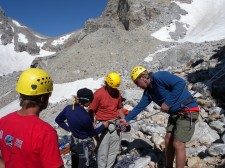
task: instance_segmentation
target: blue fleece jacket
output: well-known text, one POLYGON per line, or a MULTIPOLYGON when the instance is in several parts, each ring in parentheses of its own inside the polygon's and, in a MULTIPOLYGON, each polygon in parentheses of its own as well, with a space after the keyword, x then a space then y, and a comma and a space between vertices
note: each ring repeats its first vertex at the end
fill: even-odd
POLYGON ((72 110, 72 105, 69 105, 64 108, 62 112, 61 111, 57 117, 56 116, 55 122, 62 128, 67 131, 71 131, 71 132, 76 138, 83 139, 90 137, 96 136, 98 134, 106 127, 103 125, 95 129, 94 130, 93 124, 90 117, 88 112, 81 106, 75 103, 74 110, 72 110), (66 120, 67 122, 67 123, 65 122, 66 120))
POLYGON ((164 101, 170 108, 168 114, 172 114, 179 110, 182 106, 183 105, 187 105, 187 107, 194 107, 198 106, 198 105, 195 99, 193 99, 191 94, 186 88, 186 81, 181 78, 177 76, 166 71, 158 71, 150 76, 150 86, 146 89, 145 89, 142 97, 140 101, 134 108, 124 119, 128 122, 138 115, 142 110, 144 110, 153 100, 157 105, 161 106, 164 101))

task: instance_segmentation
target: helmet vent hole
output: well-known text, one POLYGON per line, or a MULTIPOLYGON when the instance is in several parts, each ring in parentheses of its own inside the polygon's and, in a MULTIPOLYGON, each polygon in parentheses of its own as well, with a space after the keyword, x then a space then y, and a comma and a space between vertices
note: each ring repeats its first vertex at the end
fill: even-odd
POLYGON ((44 94, 49 93, 51 93, 53 89, 53 81, 50 79, 52 79, 48 73, 48 72, 45 71, 41 69, 35 68, 30 68, 22 73, 19 78, 17 82, 16 89, 17 92, 24 95, 31 96, 35 96, 44 94))
POLYGON ((32 90, 36 90, 37 89, 37 85, 32 84, 31 86, 32 90))

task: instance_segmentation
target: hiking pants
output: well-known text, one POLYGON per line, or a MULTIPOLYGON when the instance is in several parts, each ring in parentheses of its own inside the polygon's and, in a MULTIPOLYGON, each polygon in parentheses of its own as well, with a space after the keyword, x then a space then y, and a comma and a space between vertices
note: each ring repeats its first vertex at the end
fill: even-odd
MULTIPOLYGON (((98 168, 110 168, 114 165, 118 152, 119 154, 120 144, 120 132, 116 130, 110 133, 107 128, 99 135, 99 137, 97 141, 98 144, 97 157, 98 168)), ((101 122, 97 122, 97 126, 95 127, 99 127, 102 123, 101 122)))

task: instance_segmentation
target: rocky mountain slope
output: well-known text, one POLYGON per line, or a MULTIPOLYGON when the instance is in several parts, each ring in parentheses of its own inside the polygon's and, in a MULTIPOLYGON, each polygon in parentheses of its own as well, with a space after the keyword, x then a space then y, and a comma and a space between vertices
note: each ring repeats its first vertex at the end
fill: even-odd
MULTIPOLYGON (((53 43, 53 41, 62 37, 50 38, 44 37, 31 30, 25 26, 19 23, 15 25, 16 21, 4 16, 4 12, 1 10, 1 38, 3 46, 7 44, 13 39, 15 46, 15 50, 19 52, 26 51, 32 55, 39 52, 40 48, 50 51, 57 51, 57 53, 49 57, 40 58, 36 58, 33 63, 49 71, 53 77, 55 83, 62 83, 90 77, 102 77, 107 73, 115 70, 121 74, 124 80, 123 85, 125 86, 130 85, 130 81, 126 82, 127 78, 129 81, 129 72, 132 67, 140 64, 144 65, 151 70, 166 69, 170 68, 174 69, 195 63, 201 61, 201 64, 207 64, 210 57, 216 54, 216 50, 223 50, 224 40, 210 42, 196 43, 190 43, 162 42, 149 35, 158 29, 171 23, 175 19, 179 19, 180 15, 184 15, 187 13, 176 4, 168 0, 164 1, 148 0, 131 1, 123 0, 110 0, 107 5, 100 18, 91 19, 86 22, 83 29, 75 31, 69 34, 69 37, 65 39, 64 43, 53 43), (19 33, 24 33, 28 39, 28 43, 25 44, 17 41, 19 33), (155 54, 153 61, 149 62, 143 61, 150 54, 155 54), (43 47, 37 46, 37 42, 44 42, 43 47)), ((4 103, 0 103, 0 108, 9 103, 8 99, 11 101, 15 94, 6 94, 12 89, 1 89, 1 95, 6 95, 4 103)), ((181 24, 171 36, 175 39, 181 38, 186 33, 181 24)), ((11 80, 11 76, 16 77, 16 72, 5 77, 1 77, 2 86, 11 80)), ((191 1, 185 0, 180 2, 190 3, 191 1)))
MULTIPOLYGON (((171 24, 174 19, 178 19, 187 13, 170 0, 109 0, 105 9, 99 18, 91 19, 86 22, 83 29, 72 32, 63 43, 53 43, 53 41, 62 37, 49 38, 39 34, 5 16, 3 11, 0 12, 0 30, 2 45, 6 45, 14 39, 15 50, 19 52, 26 51, 32 55, 40 51, 40 46, 35 42, 45 42, 41 48, 50 51, 54 51, 57 53, 48 57, 36 58, 33 62, 33 66, 40 67, 50 72, 53 78, 55 83, 63 83, 91 77, 97 78, 105 76, 108 72, 115 71, 120 73, 122 78, 121 89, 126 98, 125 107, 132 109, 139 99, 134 97, 141 94, 134 84, 130 81, 129 72, 134 65, 142 65, 153 71, 162 70, 168 70, 178 75, 187 80, 188 87, 193 93, 197 93, 195 96, 202 108, 200 121, 197 128, 197 134, 187 146, 188 156, 187 167, 209 167, 224 166, 225 137, 224 133, 225 121, 224 117, 225 101, 225 79, 224 75, 225 59, 225 39, 195 43, 187 42, 181 43, 176 41, 185 36, 186 32, 185 26, 177 22, 177 27, 176 31, 170 34, 174 41, 170 42, 161 41, 150 35, 162 27, 171 24), (19 33, 25 33, 30 42, 26 44, 19 42, 17 37, 19 33), (151 62, 145 59, 150 56, 154 56, 151 62)), ((168 116, 159 114, 161 115, 150 116, 159 110, 156 106, 152 105, 136 118, 143 121, 137 121, 132 124, 132 132, 128 135, 124 135, 124 140, 131 142, 136 146, 139 142, 140 145, 136 151, 131 150, 132 146, 125 148, 127 152, 148 161, 143 167, 163 167, 163 136, 165 133, 166 120, 168 116), (153 149, 149 148, 143 149, 142 141, 147 141, 153 149), (144 153, 151 158, 144 157, 144 153)), ((15 99, 17 95, 14 90, 16 81, 20 72, 15 72, 4 76, 0 76, 0 109, 15 99)), ((70 102, 70 99, 50 106, 41 116, 49 122, 51 121, 64 106, 70 102)), ((180 0, 180 2, 187 3, 191 3, 191 0, 180 0)), ((58 127, 61 136, 64 133, 58 127)), ((142 159, 139 162, 145 163, 142 159)), ((122 154, 119 159, 123 159, 122 154)))

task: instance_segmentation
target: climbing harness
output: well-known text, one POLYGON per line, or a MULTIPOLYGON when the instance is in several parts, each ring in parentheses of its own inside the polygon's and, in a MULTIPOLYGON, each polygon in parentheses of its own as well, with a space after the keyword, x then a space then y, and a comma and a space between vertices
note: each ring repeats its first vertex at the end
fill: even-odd
POLYGON ((190 130, 192 127, 192 115, 190 111, 190 107, 189 109, 188 107, 183 105, 183 110, 180 112, 177 113, 180 115, 180 119, 188 119, 189 117, 190 125, 190 130), (186 108, 187 110, 188 111, 185 110, 186 108))
MULTIPOLYGON (((175 119, 181 118, 179 119, 184 119, 190 121, 190 130, 192 127, 192 122, 196 122, 192 119, 192 112, 189 110, 191 109, 186 106, 190 103, 191 103, 194 98, 193 99, 193 95, 191 95, 189 99, 183 104, 181 104, 181 108, 179 108, 175 114, 179 116, 175 119)), ((162 113, 160 110, 159 112, 157 112, 145 118, 149 118, 155 115, 162 113)), ((130 124, 133 123, 143 120, 144 119, 140 119, 138 120, 137 120, 129 122, 130 124)), ((176 105, 182 101, 184 100, 182 100, 176 103, 171 106, 172 107, 176 105)), ((171 115, 170 118, 170 119, 174 121, 174 119, 171 115)), ((196 110, 195 112, 197 112, 196 110)))
MULTIPOLYGON (((107 120, 109 123, 108 130, 110 134, 114 132, 116 130, 120 132, 129 132, 131 128, 130 125, 126 126, 125 126, 120 123, 120 119, 119 118, 115 118, 117 119, 107 120)), ((97 124, 98 124, 103 121, 99 120, 95 122, 97 122, 97 124)))
POLYGON ((71 136, 72 141, 71 148, 71 152, 76 153, 78 154, 79 158, 85 158, 86 162, 85 164, 86 166, 90 166, 94 164, 93 162, 96 162, 96 158, 94 150, 95 150, 95 144, 92 138, 80 139, 77 138, 73 136, 71 136))
POLYGON ((108 121, 109 123, 109 124, 108 128, 107 128, 110 134, 114 132, 116 130, 116 126, 119 120, 117 119, 114 119, 110 120, 98 120, 96 121, 96 125, 98 125, 102 122, 104 121, 108 121))
MULTIPOLYGON (((194 112, 198 112, 196 111, 191 111, 189 107, 186 106, 192 101, 192 100, 194 96, 197 92, 196 90, 191 96, 191 97, 187 102, 187 103, 181 105, 180 112, 178 109, 178 114, 180 119, 182 120, 186 120, 190 121, 190 130, 192 127, 192 122, 194 122, 197 120, 192 118, 192 113, 194 112)), ((225 67, 224 67, 221 69, 215 74, 206 82, 204 87, 203 89, 209 85, 210 85, 215 81, 220 78, 224 75, 225 75, 225 67)), ((174 105, 173 103, 173 106, 177 104, 176 102, 174 105)))
POLYGON ((189 107, 187 105, 192 102, 193 98, 194 99, 192 95, 185 104, 181 104, 181 109, 180 107, 177 111, 178 118, 182 120, 186 120, 190 121, 190 130, 192 127, 192 121, 193 123, 192 118, 192 112, 191 112, 189 107))
POLYGON ((112 121, 109 121, 109 123, 108 130, 110 134, 114 132, 116 129, 116 120, 112 121))

